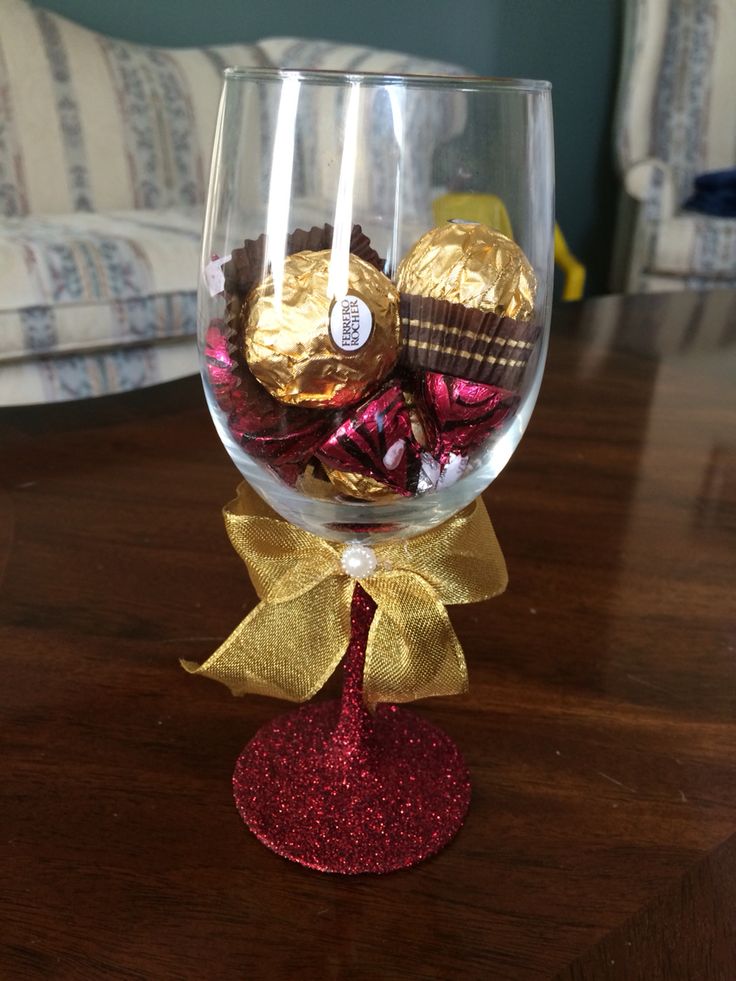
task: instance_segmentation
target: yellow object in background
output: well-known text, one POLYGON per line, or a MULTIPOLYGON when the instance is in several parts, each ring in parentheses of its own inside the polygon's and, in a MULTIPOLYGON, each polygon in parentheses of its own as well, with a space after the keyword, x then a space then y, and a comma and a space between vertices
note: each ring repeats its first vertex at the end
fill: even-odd
POLYGON ((447 221, 458 219, 482 223, 500 232, 508 237, 513 238, 511 222, 504 202, 494 194, 466 193, 448 193, 436 199, 433 203, 433 213, 435 224, 440 225, 447 221))
MULTIPOLYGON (((480 222, 513 239, 511 222, 504 202, 496 195, 465 192, 463 193, 449 193, 441 196, 433 201, 433 217, 437 225, 453 219, 480 222)), ((557 222, 554 234, 554 252, 555 262, 564 274, 562 300, 567 301, 582 299, 586 275, 585 268, 570 251, 557 222)))
POLYGON ((562 301, 572 301, 581 299, 584 291, 586 272, 585 268, 570 251, 559 226, 555 222, 554 241, 554 252, 555 262, 564 274, 564 281, 562 295, 562 301))

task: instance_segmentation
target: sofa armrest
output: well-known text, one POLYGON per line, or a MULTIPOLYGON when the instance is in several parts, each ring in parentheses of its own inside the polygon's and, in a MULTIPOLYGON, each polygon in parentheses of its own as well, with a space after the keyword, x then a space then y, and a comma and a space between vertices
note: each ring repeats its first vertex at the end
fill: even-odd
POLYGON ((610 287, 613 292, 638 292, 641 288, 641 276, 649 260, 653 241, 658 224, 675 215, 678 205, 678 199, 673 171, 668 164, 655 158, 646 158, 633 163, 624 171, 619 199, 610 278, 610 287))
POLYGON ((626 193, 643 207, 645 220, 657 221, 674 215, 677 207, 677 198, 674 175, 672 169, 666 162, 653 158, 647 158, 634 163, 627 168, 623 175, 623 182, 626 193))

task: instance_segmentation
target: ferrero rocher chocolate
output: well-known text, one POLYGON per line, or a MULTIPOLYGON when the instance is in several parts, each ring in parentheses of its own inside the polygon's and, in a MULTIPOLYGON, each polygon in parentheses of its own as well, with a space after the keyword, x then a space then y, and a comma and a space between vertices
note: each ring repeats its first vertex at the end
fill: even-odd
POLYGON ((478 223, 450 223, 427 232, 414 246, 398 266, 397 279, 400 290, 401 364, 412 371, 430 371, 514 390, 518 390, 541 331, 533 321, 536 281, 532 265, 518 245, 503 234, 478 223))
POLYGON ((305 251, 286 256, 281 277, 269 276, 252 290, 243 305, 244 353, 251 372, 270 394, 282 402, 307 407, 343 407, 357 402, 389 373, 397 361, 399 338, 399 297, 397 289, 385 275, 367 262, 351 254, 347 257, 341 283, 331 281, 341 279, 330 249, 316 252, 305 251))
POLYGON ((536 279, 532 266, 523 251, 512 239, 480 223, 448 222, 422 236, 400 263, 397 272, 397 284, 401 292, 443 300, 502 316, 528 321, 532 318, 536 288, 536 279))

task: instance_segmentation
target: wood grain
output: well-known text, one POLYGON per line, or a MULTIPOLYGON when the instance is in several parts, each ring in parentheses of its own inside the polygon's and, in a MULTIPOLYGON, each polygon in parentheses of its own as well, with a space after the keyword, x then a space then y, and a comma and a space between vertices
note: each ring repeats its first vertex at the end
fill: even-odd
POLYGON ((469 697, 429 701, 415 708, 457 738, 473 771, 474 799, 466 826, 450 849, 416 869, 383 877, 337 878, 310 872, 276 858, 245 831, 230 798, 231 767, 245 741, 284 706, 259 698, 233 699, 223 687, 181 672, 177 658, 203 659, 256 601, 242 566, 227 543, 219 512, 238 481, 209 420, 196 378, 108 400, 0 411, 0 713, 3 742, 0 974, 3 978, 364 979, 733 979, 736 975, 733 928, 736 911, 736 642, 734 591, 736 524, 736 293, 589 300, 557 311, 544 387, 528 434, 486 498, 511 571, 510 590, 492 603, 451 611, 472 672, 469 697))

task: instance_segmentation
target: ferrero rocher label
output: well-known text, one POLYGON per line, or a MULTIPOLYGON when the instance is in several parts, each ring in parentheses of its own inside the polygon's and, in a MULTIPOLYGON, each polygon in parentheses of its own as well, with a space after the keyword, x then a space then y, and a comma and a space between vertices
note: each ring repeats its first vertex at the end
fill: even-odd
POLYGON ((272 274, 250 292, 243 307, 244 353, 251 372, 274 397, 286 403, 317 407, 341 407, 355 403, 390 372, 397 360, 399 339, 399 294, 392 282, 372 265, 351 254, 348 259, 346 288, 331 296, 330 275, 331 249, 317 252, 306 251, 286 256, 278 284, 272 274))
POLYGON ((512 239, 480 223, 448 223, 427 232, 404 257, 397 270, 397 284, 402 293, 424 296, 459 304, 475 309, 525 321, 532 319, 536 289, 536 278, 530 262, 522 250, 512 239))
POLYGON ((347 353, 354 353, 361 350, 370 338, 373 328, 373 317, 369 306, 359 296, 348 294, 333 302, 330 314, 330 334, 333 342, 338 349, 347 353))

